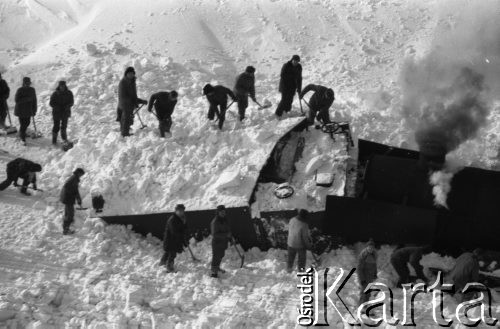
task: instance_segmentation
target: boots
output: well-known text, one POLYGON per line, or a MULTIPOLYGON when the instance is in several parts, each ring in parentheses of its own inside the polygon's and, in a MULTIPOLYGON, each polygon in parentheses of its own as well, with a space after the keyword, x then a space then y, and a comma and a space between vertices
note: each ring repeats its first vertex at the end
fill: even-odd
POLYGON ((52 143, 53 145, 57 145, 57 134, 54 134, 53 132, 52 137, 52 143))

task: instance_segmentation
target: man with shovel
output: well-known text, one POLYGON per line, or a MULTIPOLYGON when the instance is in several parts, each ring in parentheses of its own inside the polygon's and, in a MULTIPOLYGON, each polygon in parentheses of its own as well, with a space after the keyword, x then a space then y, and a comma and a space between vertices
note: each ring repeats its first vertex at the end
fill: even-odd
POLYGON ((74 205, 76 201, 81 208, 82 202, 78 188, 79 186, 80 179, 85 173, 82 168, 77 168, 73 173, 73 174, 64 184, 60 194, 60 200, 65 206, 63 222, 63 235, 75 234, 74 230, 70 229, 71 224, 74 222, 74 205))
POLYGON ((28 77, 23 77, 23 85, 17 91, 15 97, 15 110, 14 114, 19 118, 20 127, 19 136, 23 145, 26 145, 26 133, 27 129, 30 124, 31 118, 35 116, 37 111, 37 100, 35 88, 31 87, 31 79, 28 77))
POLYGON ((239 120, 242 121, 245 119, 245 112, 248 105, 248 96, 259 106, 259 109, 263 109, 269 107, 267 104, 263 106, 257 102, 255 95, 255 68, 252 66, 248 66, 245 71, 239 75, 236 81, 234 89, 234 93, 236 97, 238 106, 239 120))
POLYGON ((211 224, 212 246, 211 277, 216 278, 218 277, 218 272, 223 273, 226 272, 219 267, 225 254, 225 250, 228 248, 228 244, 230 241, 234 243, 231 232, 228 220, 226 216, 226 210, 224 205, 219 205, 216 210, 216 217, 212 220, 211 224))
POLYGON ((170 134, 170 129, 172 125, 172 114, 177 103, 178 93, 174 90, 170 92, 163 91, 153 94, 150 98, 148 105, 148 111, 152 113, 152 108, 154 104, 156 114, 154 113, 157 118, 159 122, 159 129, 161 137, 165 137, 165 133, 170 134))
POLYGON ((163 240, 163 245, 164 253, 160 261, 160 265, 166 265, 168 274, 175 271, 174 267, 174 263, 177 253, 181 253, 187 245, 187 242, 185 237, 186 233, 186 228, 185 207, 182 203, 175 206, 175 213, 167 220, 163 240))
POLYGON ((222 130, 223 124, 225 120, 225 115, 228 108, 227 101, 228 103, 228 96, 232 98, 233 102, 236 101, 236 97, 230 89, 225 87, 221 85, 212 86, 211 84, 206 84, 203 89, 203 95, 205 95, 210 105, 208 113, 208 119, 213 120, 217 115, 219 129, 222 130))
POLYGON ((134 111, 138 106, 140 104, 147 104, 147 101, 139 98, 138 99, 137 92, 135 70, 133 67, 128 67, 125 71, 124 76, 119 83, 118 92, 118 98, 117 119, 120 123, 121 131, 121 135, 124 137, 130 136, 130 128, 133 123, 134 115, 134 111))
POLYGON ((335 95, 333 90, 329 88, 320 85, 308 84, 302 91, 299 95, 299 99, 302 100, 306 94, 310 91, 314 91, 314 93, 311 97, 308 104, 307 102, 305 103, 309 106, 308 121, 309 125, 313 125, 315 118, 323 124, 330 123, 329 110, 335 99, 335 95))

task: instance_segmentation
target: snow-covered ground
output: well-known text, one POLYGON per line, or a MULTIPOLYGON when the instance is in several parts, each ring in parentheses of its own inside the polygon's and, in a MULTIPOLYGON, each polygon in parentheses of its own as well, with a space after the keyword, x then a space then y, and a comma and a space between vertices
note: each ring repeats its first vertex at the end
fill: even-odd
MULTIPOLYGON (((237 253, 229 249, 223 266, 230 271, 219 281, 206 277, 210 255, 209 240, 192 246, 202 263, 195 265, 185 253, 178 257, 178 274, 167 274, 157 266, 161 253, 161 243, 153 238, 143 239, 124 227, 105 226, 99 221, 78 213, 76 237, 60 235, 61 209, 55 198, 63 181, 77 165, 87 169, 80 188, 88 206, 91 191, 104 193, 108 212, 123 213, 170 210, 176 202, 185 202, 191 209, 211 207, 218 203, 240 205, 247 202, 255 178, 277 139, 300 119, 296 102, 291 115, 277 122, 272 114, 278 101, 277 83, 281 66, 294 53, 301 54, 305 84, 317 83, 332 87, 337 96, 330 115, 337 120, 351 121, 353 136, 415 149, 414 122, 402 110, 406 63, 426 56, 449 32, 455 36, 464 26, 471 26, 469 33, 461 33, 466 39, 480 34, 479 45, 449 39, 452 55, 449 60, 460 59, 486 75, 490 83, 500 63, 497 44, 490 28, 480 28, 499 12, 496 1, 380 0, 303 0, 223 1, 47 0, 28 1, 4 0, 0 1, 0 67, 14 94, 23 76, 30 75, 39 97, 38 128, 48 137, 52 126, 48 99, 58 80, 65 79, 76 96, 68 136, 78 141, 69 153, 52 148, 48 140, 28 141, 29 147, 22 147, 11 137, 1 137, 0 168, 15 155, 41 162, 44 168, 38 185, 48 191, 26 199, 12 188, 0 194, 0 318, 11 314, 16 318, 0 324, 12 328, 80 328, 131 328, 294 327, 298 301, 297 278, 284 272, 284 251, 247 251, 245 268, 239 270, 237 253), (148 127, 141 130, 137 119, 134 128, 136 135, 124 141, 118 135, 115 117, 117 84, 126 66, 134 65, 138 74, 138 94, 144 98, 161 89, 178 89, 181 97, 174 116, 173 138, 159 140, 154 117, 143 110, 142 117, 148 127), (235 106, 229 111, 224 132, 214 131, 205 119, 207 104, 200 91, 205 82, 220 83, 232 87, 235 77, 248 65, 256 66, 257 98, 271 100, 273 107, 259 112, 254 104, 248 108, 248 119, 241 127, 236 123, 235 106)), ((316 188, 307 169, 311 161, 343 160, 344 150, 328 149, 329 137, 313 130, 305 135, 308 142, 320 141, 305 150, 292 182, 311 208, 318 207, 326 193, 339 194, 345 183, 337 177, 331 189, 316 188)), ((500 122, 498 102, 490 93, 488 123, 454 153, 466 164, 495 169, 500 168, 499 141, 500 122)), ((359 245, 330 252, 323 256, 325 267, 352 269, 359 245)), ((428 299, 417 299, 418 327, 435 328, 428 299)), ((387 262, 392 246, 380 249, 380 277, 391 283, 395 276, 387 262)), ((347 286, 349 304, 356 303, 358 291, 354 282, 347 286)), ((263 187, 261 200, 268 200, 273 187, 263 187)), ((342 327, 340 320, 332 311, 331 327, 342 327)), ((446 312, 453 312, 455 304, 448 300, 446 312)), ((271 210, 278 204, 270 202, 263 207, 271 210)), ((401 291, 396 291, 396 299, 401 301, 401 291)), ((8 103, 13 108, 13 95, 8 103)))

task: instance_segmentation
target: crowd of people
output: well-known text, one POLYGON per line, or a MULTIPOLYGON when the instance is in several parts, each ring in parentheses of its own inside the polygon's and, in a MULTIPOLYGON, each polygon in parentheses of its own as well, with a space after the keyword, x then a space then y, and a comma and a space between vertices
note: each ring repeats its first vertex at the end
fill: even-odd
MULTIPOLYGON (((169 134, 173 123, 172 117, 179 95, 176 90, 168 91, 159 91, 150 96, 149 105, 147 100, 138 97, 136 81, 136 73, 134 67, 128 67, 118 85, 118 96, 116 121, 119 122, 121 135, 125 137, 131 136, 130 129, 134 122, 134 117, 143 105, 148 105, 148 111, 154 113, 159 123, 159 130, 161 138, 169 134)), ((315 119, 323 124, 330 123, 329 110, 335 99, 333 89, 311 83, 302 90, 302 68, 299 55, 293 55, 292 59, 283 65, 280 73, 279 90, 281 94, 281 99, 275 111, 275 115, 279 119, 283 114, 291 111, 293 101, 296 93, 301 101, 308 92, 314 91, 308 104, 309 109, 307 117, 310 124, 314 124, 315 119)), ((255 83, 255 77, 256 67, 248 66, 245 71, 237 76, 233 89, 220 85, 205 84, 202 91, 209 104, 207 119, 217 121, 219 129, 223 128, 226 112, 233 103, 237 103, 239 121, 243 121, 246 116, 246 110, 249 105, 249 98, 261 108, 265 108, 256 100, 255 83), (228 104, 230 98, 232 102, 228 104)), ((52 131, 52 144, 57 146, 59 132, 63 143, 68 143, 67 129, 68 121, 71 116, 71 109, 74 105, 74 97, 72 92, 67 86, 66 81, 59 81, 57 88, 51 95, 49 104, 52 109, 53 126, 52 131)), ((14 99, 15 103, 14 115, 19 118, 19 140, 26 146, 26 132, 37 113, 37 96, 36 91, 32 86, 31 77, 23 77, 22 86, 16 90, 14 99)), ((10 95, 10 89, 7 83, 0 74, 0 129, 8 128, 6 121, 9 111, 7 101, 10 95)))
MULTIPOLYGON (((150 96, 149 101, 139 98, 137 92, 135 69, 128 66, 118 86, 117 120, 120 124, 121 136, 126 137, 131 135, 130 131, 135 115, 143 105, 148 105, 147 110, 155 115, 158 120, 160 137, 164 137, 170 133, 173 124, 172 117, 180 95, 175 90, 157 92, 150 96)), ((314 92, 307 104, 309 108, 307 118, 310 125, 317 120, 324 125, 330 122, 329 110, 335 99, 334 91, 330 88, 312 83, 302 89, 302 68, 299 55, 295 55, 281 68, 279 87, 281 99, 275 111, 278 120, 285 113, 290 112, 296 93, 301 101, 308 92, 314 92)), ((244 121, 249 103, 249 98, 261 108, 256 98, 255 85, 255 67, 249 66, 237 78, 233 89, 220 85, 205 84, 202 91, 209 104, 207 119, 218 121, 218 127, 222 130, 227 109, 236 101, 239 120, 244 121), (233 101, 228 105, 229 98, 233 101)), ((180 204, 175 207, 175 213, 167 220, 163 242, 164 253, 159 264, 166 266, 167 272, 173 272, 176 255, 188 247, 185 207, 180 204)), ((308 221, 308 211, 301 208, 296 216, 289 221, 287 271, 292 273, 296 257, 298 271, 305 270, 307 250, 312 250, 308 221)), ((398 275, 398 286, 418 280, 428 281, 419 262, 423 255, 432 251, 429 246, 423 247, 405 247, 395 250, 391 257, 391 263, 398 275), (415 269, 416 277, 410 277, 408 263, 415 269)), ((220 266, 229 243, 235 243, 223 205, 219 205, 210 226, 212 238, 212 247, 211 276, 216 277, 225 271, 220 266)), ((68 141, 67 130, 68 122, 74 102, 73 94, 64 81, 59 81, 57 88, 50 97, 53 121, 52 144, 56 145, 59 133, 64 144, 68 141)), ((19 139, 26 146, 26 131, 37 112, 37 96, 29 77, 23 77, 22 85, 15 93, 15 108, 14 113, 19 119, 19 139)), ((19 191, 29 197, 29 184, 37 191, 36 173, 42 171, 42 166, 27 159, 18 158, 8 162, 6 170, 7 177, 0 185, 0 190, 4 190, 12 184, 18 187, 18 179, 24 180, 19 191)), ((64 184, 60 193, 60 202, 65 206, 62 226, 63 234, 68 235, 75 233, 71 226, 74 221, 75 203, 81 206, 82 200, 78 190, 80 179, 85 173, 82 168, 77 168, 64 184)), ((360 303, 367 301, 370 295, 364 292, 366 287, 377 279, 377 253, 374 241, 369 241, 358 257, 358 274, 360 286, 360 303)), ((478 258, 480 251, 460 255, 450 276, 454 282, 462 288, 468 282, 477 281, 479 271, 478 258)), ((0 128, 6 128, 5 119, 9 116, 7 101, 10 95, 10 88, 0 73, 0 128)), ((459 300, 467 297, 459 294, 459 300)))

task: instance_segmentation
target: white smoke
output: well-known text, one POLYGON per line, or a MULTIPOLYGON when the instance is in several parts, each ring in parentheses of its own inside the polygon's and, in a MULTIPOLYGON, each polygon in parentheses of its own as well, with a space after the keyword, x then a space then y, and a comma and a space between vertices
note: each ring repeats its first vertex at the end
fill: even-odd
POLYGON ((434 195, 434 201, 435 205, 444 207, 448 209, 447 198, 448 198, 448 194, 451 190, 451 183, 455 174, 465 167, 458 159, 448 159, 448 160, 445 166, 442 170, 433 172, 430 175, 430 182, 433 187, 432 191, 434 195))

